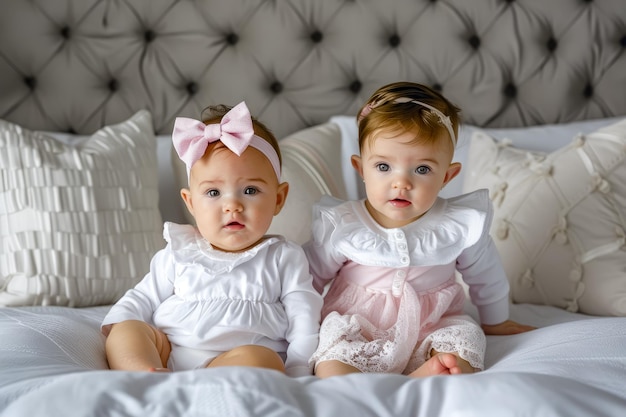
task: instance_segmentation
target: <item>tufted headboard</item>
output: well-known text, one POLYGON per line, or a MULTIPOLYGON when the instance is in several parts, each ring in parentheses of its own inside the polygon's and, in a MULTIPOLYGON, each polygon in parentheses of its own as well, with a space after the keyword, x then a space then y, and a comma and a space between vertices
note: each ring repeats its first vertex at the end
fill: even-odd
POLYGON ((176 115, 198 117, 203 107, 217 103, 234 104, 245 99, 252 111, 281 137, 300 129, 327 121, 330 115, 353 114, 376 87, 396 80, 418 81, 438 88, 463 109, 464 121, 481 126, 508 127, 572 121, 626 114, 626 2, 620 0, 231 0, 0 0, 0 117, 33 129, 87 134, 106 124, 121 122, 143 107, 154 114, 155 133, 168 134, 176 115))

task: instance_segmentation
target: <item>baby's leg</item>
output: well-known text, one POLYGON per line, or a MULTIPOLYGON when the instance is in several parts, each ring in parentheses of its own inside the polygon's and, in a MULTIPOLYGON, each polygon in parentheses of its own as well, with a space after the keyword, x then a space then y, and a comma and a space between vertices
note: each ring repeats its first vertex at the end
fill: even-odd
POLYGON ((221 354, 211 361, 207 367, 230 366, 246 366, 266 368, 277 370, 284 373, 285 367, 282 359, 274 350, 258 345, 243 345, 221 354))
POLYGON ((318 363, 315 370, 315 375, 321 378, 325 378, 334 376, 345 375, 353 373, 360 373, 361 371, 353 366, 349 365, 337 360, 326 360, 318 363))
POLYGON ((468 316, 464 315, 443 317, 437 324, 435 329, 427 335, 418 348, 421 357, 433 357, 443 352, 447 352, 456 356, 458 365, 461 369, 462 373, 471 373, 483 368, 484 360, 484 355, 486 348, 486 339, 484 333, 478 324, 468 316))
POLYGON ((166 371, 167 363, 170 353, 171 347, 166 335, 161 331, 142 321, 128 320, 113 325, 106 341, 106 353, 110 368, 118 370, 161 371, 166 371))

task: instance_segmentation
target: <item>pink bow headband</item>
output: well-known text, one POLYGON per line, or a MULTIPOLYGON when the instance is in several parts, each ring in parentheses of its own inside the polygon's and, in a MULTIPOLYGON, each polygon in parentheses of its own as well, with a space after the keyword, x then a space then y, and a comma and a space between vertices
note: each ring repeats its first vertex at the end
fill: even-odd
POLYGON ((264 154, 270 162, 279 181, 281 176, 280 160, 276 151, 271 144, 262 138, 254 134, 252 118, 245 102, 241 102, 224 115, 220 123, 206 125, 200 121, 194 119, 182 117, 176 118, 172 136, 173 144, 179 157, 186 164, 188 179, 191 168, 195 162, 202 158, 208 145, 213 142, 220 141, 236 155, 240 156, 248 146, 251 146, 264 154))
MULTIPOLYGON (((432 112, 438 117, 441 124, 445 126, 449 134, 454 147, 456 147, 457 139, 449 116, 446 115, 438 109, 426 103, 406 97, 393 100, 394 104, 408 103, 412 103, 426 108, 432 112)), ((375 103, 368 104, 363 108, 358 118, 358 123, 371 112, 371 110, 383 104, 379 102, 373 102, 375 103)))

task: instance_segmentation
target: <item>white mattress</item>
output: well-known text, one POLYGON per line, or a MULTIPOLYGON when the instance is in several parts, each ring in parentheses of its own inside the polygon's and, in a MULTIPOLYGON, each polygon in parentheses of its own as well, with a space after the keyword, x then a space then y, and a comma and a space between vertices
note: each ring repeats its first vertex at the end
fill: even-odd
POLYGON ((499 416, 519 415, 532 416, 626 416, 626 318, 594 318, 546 306, 513 305, 512 319, 542 327, 530 333, 503 337, 489 336, 485 371, 473 375, 445 376, 415 379, 397 375, 352 375, 321 380, 313 376, 293 379, 274 371, 248 368, 220 368, 165 374, 106 370, 103 338, 99 332, 99 324, 109 307, 78 309, 54 307, 3 308, 0 314, 0 416, 195 416, 384 416, 499 416))

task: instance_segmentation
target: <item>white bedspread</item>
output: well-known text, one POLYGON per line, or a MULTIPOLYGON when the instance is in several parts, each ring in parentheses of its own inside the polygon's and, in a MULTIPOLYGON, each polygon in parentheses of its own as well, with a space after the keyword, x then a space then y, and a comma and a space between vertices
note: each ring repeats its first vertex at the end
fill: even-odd
POLYGON ((353 375, 322 380, 315 377, 292 379, 274 371, 248 368, 220 368, 165 374, 134 372, 107 371, 99 324, 108 307, 81 309, 41 307, 0 310, 0 416, 7 416, 264 416, 416 416, 420 417, 455 416, 626 416, 626 318, 592 318, 549 307, 513 305, 513 319, 540 326, 536 331, 520 335, 501 337, 489 336, 485 371, 473 375, 447 376, 413 379, 397 375, 353 375))

